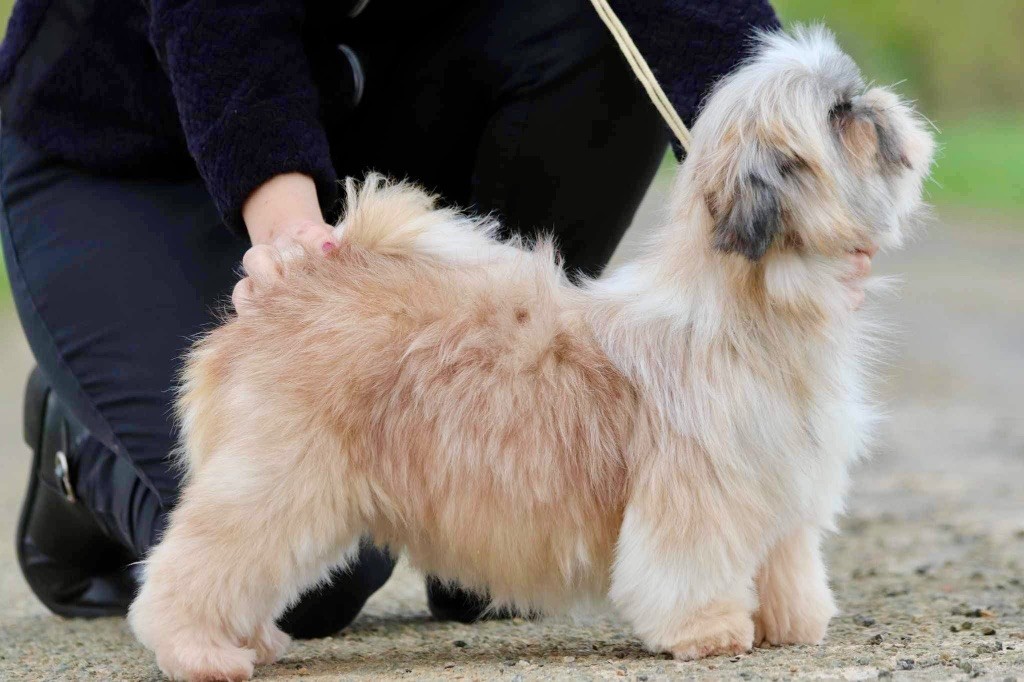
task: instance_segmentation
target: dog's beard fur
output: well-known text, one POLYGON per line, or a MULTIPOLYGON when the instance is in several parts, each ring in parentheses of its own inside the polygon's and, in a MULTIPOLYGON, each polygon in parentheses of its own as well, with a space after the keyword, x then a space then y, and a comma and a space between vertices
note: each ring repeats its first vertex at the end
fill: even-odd
POLYGON ((408 554, 417 567, 490 594, 496 603, 549 612, 588 596, 609 596, 648 646, 686 658, 747 649, 755 638, 775 644, 820 641, 834 609, 818 547, 841 507, 849 463, 864 451, 874 421, 865 386, 865 364, 873 353, 866 316, 849 308, 844 254, 872 242, 895 244, 920 207, 921 183, 930 164, 933 143, 912 111, 886 90, 864 90, 855 67, 823 29, 762 36, 754 58, 717 86, 694 130, 694 146, 675 183, 669 219, 640 258, 599 281, 569 284, 549 241, 498 243, 493 223, 434 207, 432 199, 415 187, 370 176, 360 187, 348 181, 348 204, 336 252, 292 260, 282 281, 259 285, 252 314, 229 320, 196 345, 187 362, 179 405, 187 483, 163 540, 146 562, 146 581, 131 613, 132 627, 171 677, 247 677, 255 661, 273 661, 288 640, 272 625, 275 615, 341 560, 362 534, 408 554))

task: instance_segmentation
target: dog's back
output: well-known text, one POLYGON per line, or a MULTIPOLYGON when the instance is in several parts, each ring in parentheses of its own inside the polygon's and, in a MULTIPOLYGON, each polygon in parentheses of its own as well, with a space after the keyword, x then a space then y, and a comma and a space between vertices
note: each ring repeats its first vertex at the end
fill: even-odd
MULTIPOLYGON (((260 293, 253 313, 228 322, 197 345, 186 368, 180 405, 186 453, 193 468, 240 441, 253 444, 252 458, 320 458, 323 467, 342 466, 338 493, 359 509, 377 541, 408 549, 413 561, 434 572, 488 590, 499 601, 518 596, 521 606, 554 607, 571 589, 603 593, 624 504, 625 454, 634 408, 633 390, 597 347, 575 299, 580 293, 566 282, 547 243, 531 249, 492 241, 488 227, 451 211, 435 210, 421 190, 370 179, 360 192, 350 185, 348 213, 340 228, 341 245, 330 257, 310 257, 292 265, 283 281, 260 293)), ((287 483, 300 490, 305 484, 297 470, 287 483)))

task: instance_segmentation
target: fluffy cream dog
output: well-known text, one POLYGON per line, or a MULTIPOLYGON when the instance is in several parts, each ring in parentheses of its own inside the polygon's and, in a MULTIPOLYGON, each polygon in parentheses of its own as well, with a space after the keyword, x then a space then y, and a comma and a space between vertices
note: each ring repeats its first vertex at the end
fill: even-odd
POLYGON ((848 466, 864 450, 874 420, 865 388, 865 360, 874 353, 863 314, 850 309, 847 253, 874 243, 893 246, 917 212, 934 145, 917 116, 890 91, 864 88, 856 67, 823 29, 762 36, 754 57, 716 87, 694 129, 694 145, 675 182, 669 218, 641 257, 601 280, 574 285, 566 279, 550 244, 499 243, 491 223, 433 207, 432 199, 414 187, 370 177, 361 187, 348 183, 348 213, 338 228, 341 246, 329 255, 292 259, 281 279, 256 283, 252 313, 228 321, 197 344, 188 362, 179 405, 188 482, 163 539, 146 561, 144 585, 130 612, 131 626, 169 677, 192 680, 243 679, 279 656, 288 642, 273 621, 292 600, 350 554, 361 534, 408 554, 415 565, 522 609, 550 611, 587 597, 609 597, 648 647, 685 659, 748 650, 756 640, 776 644, 820 642, 834 610, 819 541, 842 506, 848 466))

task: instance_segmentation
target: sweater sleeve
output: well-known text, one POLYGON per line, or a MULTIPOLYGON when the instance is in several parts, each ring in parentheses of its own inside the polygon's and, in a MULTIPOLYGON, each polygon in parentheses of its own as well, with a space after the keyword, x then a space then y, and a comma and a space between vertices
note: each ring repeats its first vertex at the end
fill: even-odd
POLYGON ((779 28, 780 23, 768 0, 611 0, 611 4, 647 61, 666 94, 686 124, 692 125, 702 101, 715 81, 733 69, 745 56, 755 29, 770 30, 779 28))
POLYGON ((303 44, 304 2, 297 0, 149 0, 149 37, 170 80, 187 145, 225 223, 241 234, 246 234, 240 208, 252 191, 274 175, 293 171, 307 174, 315 180, 321 205, 325 209, 337 199, 337 182, 325 131, 319 117, 319 99, 303 44))

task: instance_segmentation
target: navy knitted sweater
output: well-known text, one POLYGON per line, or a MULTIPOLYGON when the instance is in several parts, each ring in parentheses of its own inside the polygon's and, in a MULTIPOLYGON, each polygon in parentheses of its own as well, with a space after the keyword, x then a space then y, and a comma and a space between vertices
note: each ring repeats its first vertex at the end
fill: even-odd
MULTIPOLYGON (((242 231, 241 206, 250 193, 268 178, 283 172, 302 172, 314 178, 323 204, 333 204, 338 186, 320 110, 320 95, 313 74, 321 65, 311 64, 304 36, 312 0, 17 0, 0 52, 3 121, 31 144, 66 161, 96 172, 175 176, 193 175, 198 169, 227 225, 242 231)), ((711 83, 738 63, 753 27, 774 28, 779 23, 767 0, 611 0, 614 7, 685 122, 690 123, 711 83)), ((342 0, 323 0, 339 7, 342 0)))

